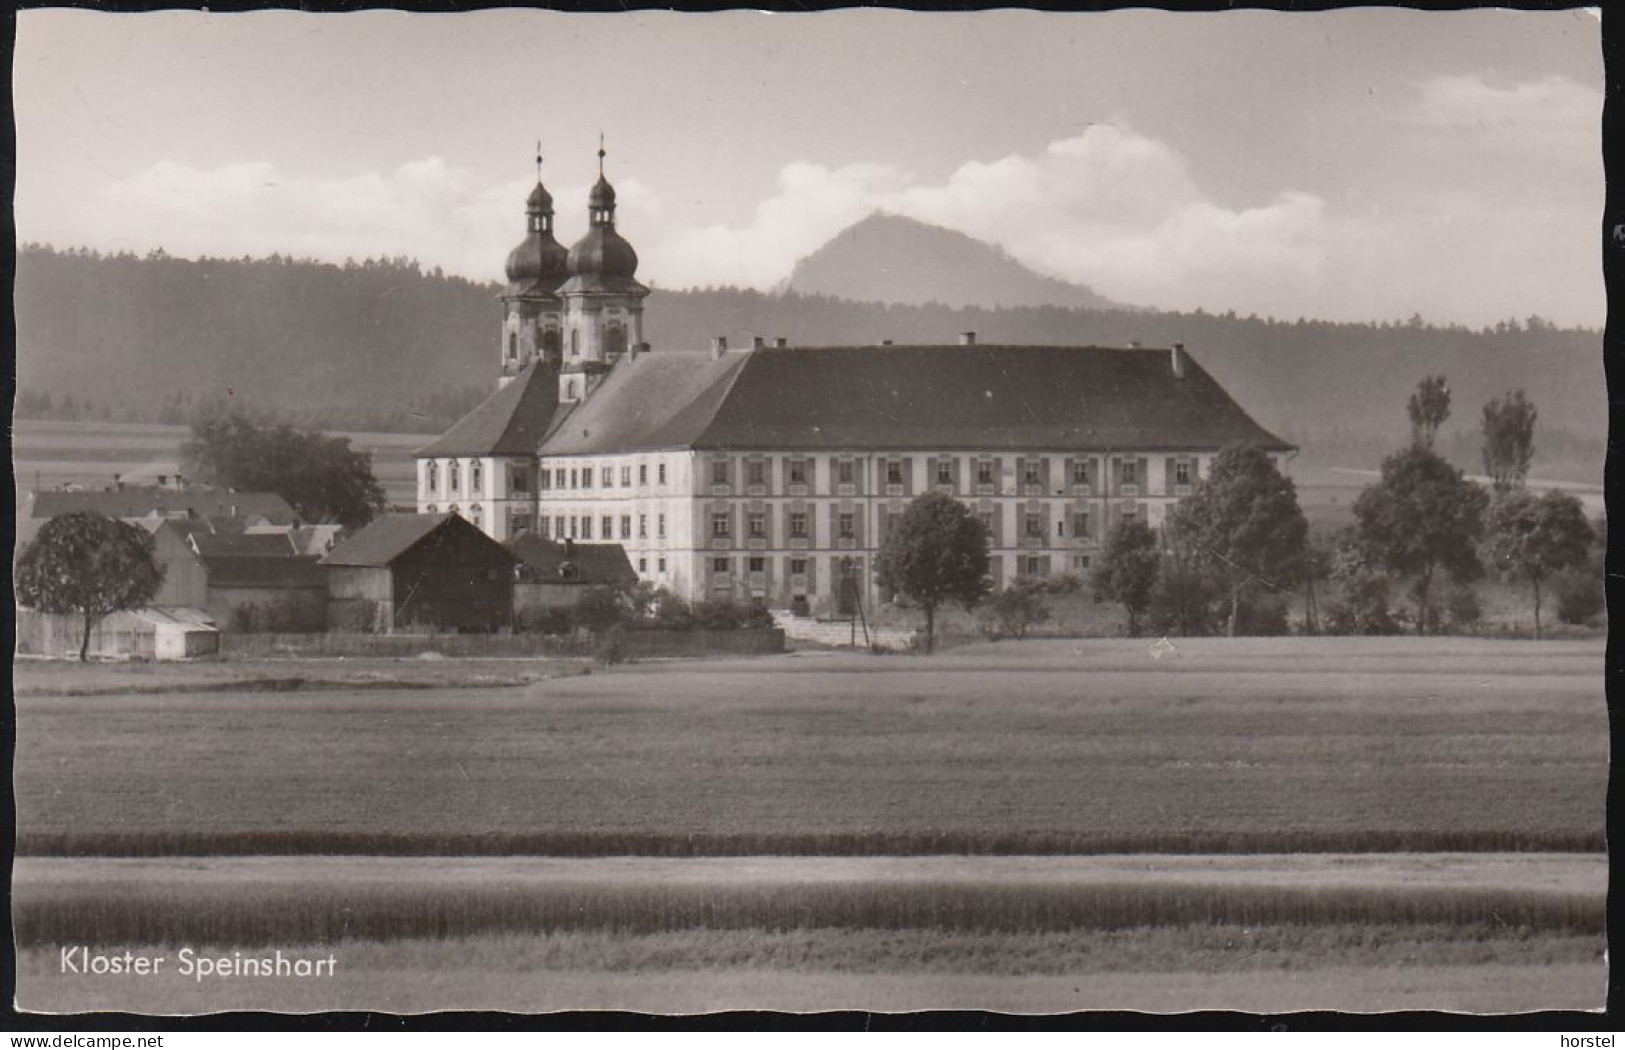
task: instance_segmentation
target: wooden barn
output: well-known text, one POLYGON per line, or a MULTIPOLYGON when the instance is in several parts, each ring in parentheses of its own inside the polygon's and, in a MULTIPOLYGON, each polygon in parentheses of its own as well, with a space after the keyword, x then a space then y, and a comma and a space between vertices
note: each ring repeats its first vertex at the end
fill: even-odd
POLYGON ((321 560, 328 572, 328 625, 330 630, 390 633, 418 629, 470 632, 491 632, 511 626, 516 559, 503 546, 456 514, 396 514, 380 516, 321 560))

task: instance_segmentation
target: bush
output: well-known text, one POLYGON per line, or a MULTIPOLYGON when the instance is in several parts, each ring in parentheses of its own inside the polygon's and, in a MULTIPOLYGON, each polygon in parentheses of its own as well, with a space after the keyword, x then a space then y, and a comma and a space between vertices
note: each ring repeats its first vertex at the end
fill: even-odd
POLYGON ((598 666, 607 667, 627 662, 629 658, 628 654, 626 630, 624 626, 618 624, 609 628, 603 635, 594 654, 594 661, 598 666))
POLYGON ((1236 634, 1250 636, 1283 636, 1291 633, 1288 617, 1288 602, 1278 595, 1259 595, 1255 596, 1244 596, 1238 610, 1236 634))
POLYGON ((556 636, 568 635, 573 627, 569 609, 537 605, 532 605, 519 608, 515 618, 515 627, 518 632, 523 633, 556 636))
POLYGON ((571 611, 572 622, 599 634, 625 622, 630 618, 630 610, 622 593, 614 588, 605 586, 594 586, 588 588, 577 600, 571 611))
POLYGON ((756 629, 773 626, 772 613, 762 605, 740 603, 730 598, 720 598, 695 602, 691 608, 692 626, 707 630, 756 629))
MULTIPOLYGON (((989 639, 996 640, 1004 637, 1023 638, 1031 627, 1048 620, 1051 614, 1040 595, 1051 592, 1047 581, 1018 575, 1009 585, 990 600, 987 611, 980 619, 981 630, 989 639)), ((1074 591, 1078 583, 1077 577, 1071 577, 1074 591)))
POLYGON ((1154 634, 1182 636, 1200 636, 1214 634, 1221 619, 1216 605, 1219 596, 1213 581, 1203 572, 1180 559, 1170 559, 1163 566, 1151 590, 1148 611, 1148 622, 1154 634))
POLYGON ((331 604, 329 611, 330 616, 329 629, 336 632, 355 633, 374 633, 377 625, 377 603, 364 599, 346 599, 331 604))
POLYGON ((1445 597, 1444 608, 1446 622, 1451 630, 1465 632, 1472 631, 1480 625, 1483 619, 1483 608, 1477 592, 1471 587, 1463 585, 1452 588, 1445 597))
POLYGON ((652 604, 652 625, 659 628, 674 630, 685 630, 694 628, 695 620, 693 610, 690 604, 679 596, 666 593, 659 596, 652 604))
POLYGON ((1344 581, 1340 598, 1331 605, 1325 618, 1326 633, 1341 635, 1395 635, 1403 632, 1404 626, 1389 608, 1391 584, 1387 576, 1363 570, 1355 572, 1344 581))
POLYGON ((1560 575, 1554 579, 1554 590, 1557 600, 1557 616, 1562 623, 1572 625, 1590 625, 1606 610, 1606 596, 1602 574, 1593 568, 1583 567, 1560 575))

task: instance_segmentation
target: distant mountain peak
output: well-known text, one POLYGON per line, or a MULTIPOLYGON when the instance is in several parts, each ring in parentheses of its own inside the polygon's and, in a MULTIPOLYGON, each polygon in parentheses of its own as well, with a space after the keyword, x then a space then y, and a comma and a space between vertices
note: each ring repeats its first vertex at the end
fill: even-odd
POLYGON ((936 302, 955 307, 969 306, 986 307, 1052 306, 1093 309, 1130 309, 1080 285, 1038 274, 1010 256, 1004 249, 961 233, 904 216, 876 211, 838 233, 818 250, 800 260, 779 290, 839 297, 845 299, 915 305, 936 302))

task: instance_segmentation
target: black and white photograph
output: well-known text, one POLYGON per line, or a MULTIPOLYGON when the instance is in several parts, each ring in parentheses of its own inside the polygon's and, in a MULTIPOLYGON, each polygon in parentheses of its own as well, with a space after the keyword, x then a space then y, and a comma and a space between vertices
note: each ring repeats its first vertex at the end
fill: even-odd
POLYGON ((1602 12, 1551 10, 1039 11, 102 10, 35 7, 15 15, 15 562, 15 1010, 30 1016, 612 1011, 680 1018, 734 1011, 1054 1015, 1436 1011, 1470 1018, 1606 1007, 1607 783, 1602 12))

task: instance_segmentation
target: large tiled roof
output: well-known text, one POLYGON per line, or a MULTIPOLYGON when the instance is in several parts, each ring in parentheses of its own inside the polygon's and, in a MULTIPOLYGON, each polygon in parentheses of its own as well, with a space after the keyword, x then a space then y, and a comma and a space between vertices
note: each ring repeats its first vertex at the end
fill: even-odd
POLYGON ((135 518, 148 516, 187 515, 200 518, 261 517, 283 524, 291 522, 296 514, 284 498, 274 493, 201 489, 127 488, 120 490, 82 491, 40 491, 33 494, 30 513, 34 518, 48 518, 75 511, 93 511, 110 517, 135 518))
POLYGON ((726 449, 986 449, 1187 451, 1247 441, 1275 451, 1293 447, 1259 426, 1187 352, 1183 377, 1173 373, 1171 350, 1044 346, 951 345, 765 348, 730 353, 713 362, 708 354, 653 352, 617 366, 589 400, 561 419, 543 447, 544 454, 584 454, 671 448, 726 449))
POLYGON ((669 447, 650 443, 667 428, 673 417, 698 400, 714 405, 726 391, 728 381, 745 364, 747 353, 731 353, 715 358, 708 352, 652 351, 619 360, 586 402, 564 406, 542 448, 546 455, 669 447))
POLYGON ((538 582, 555 582, 560 581, 559 566, 568 560, 576 567, 576 574, 569 582, 616 585, 632 585, 639 578, 621 544, 595 544, 573 543, 567 557, 566 545, 530 534, 525 534, 509 542, 508 548, 531 572, 530 578, 538 582))
POLYGON ((506 555, 506 549, 477 528, 457 515, 449 513, 429 514, 403 514, 381 515, 322 558, 320 564, 353 567, 375 567, 386 566, 441 528, 466 530, 506 555))
POLYGON ((315 557, 263 557, 248 555, 206 555, 202 558, 210 587, 305 588, 325 587, 326 571, 315 557))
POLYGON ((451 427, 445 434, 415 452, 418 457, 452 456, 533 455, 548 428, 557 405, 558 390, 556 373, 538 360, 531 364, 451 427))

